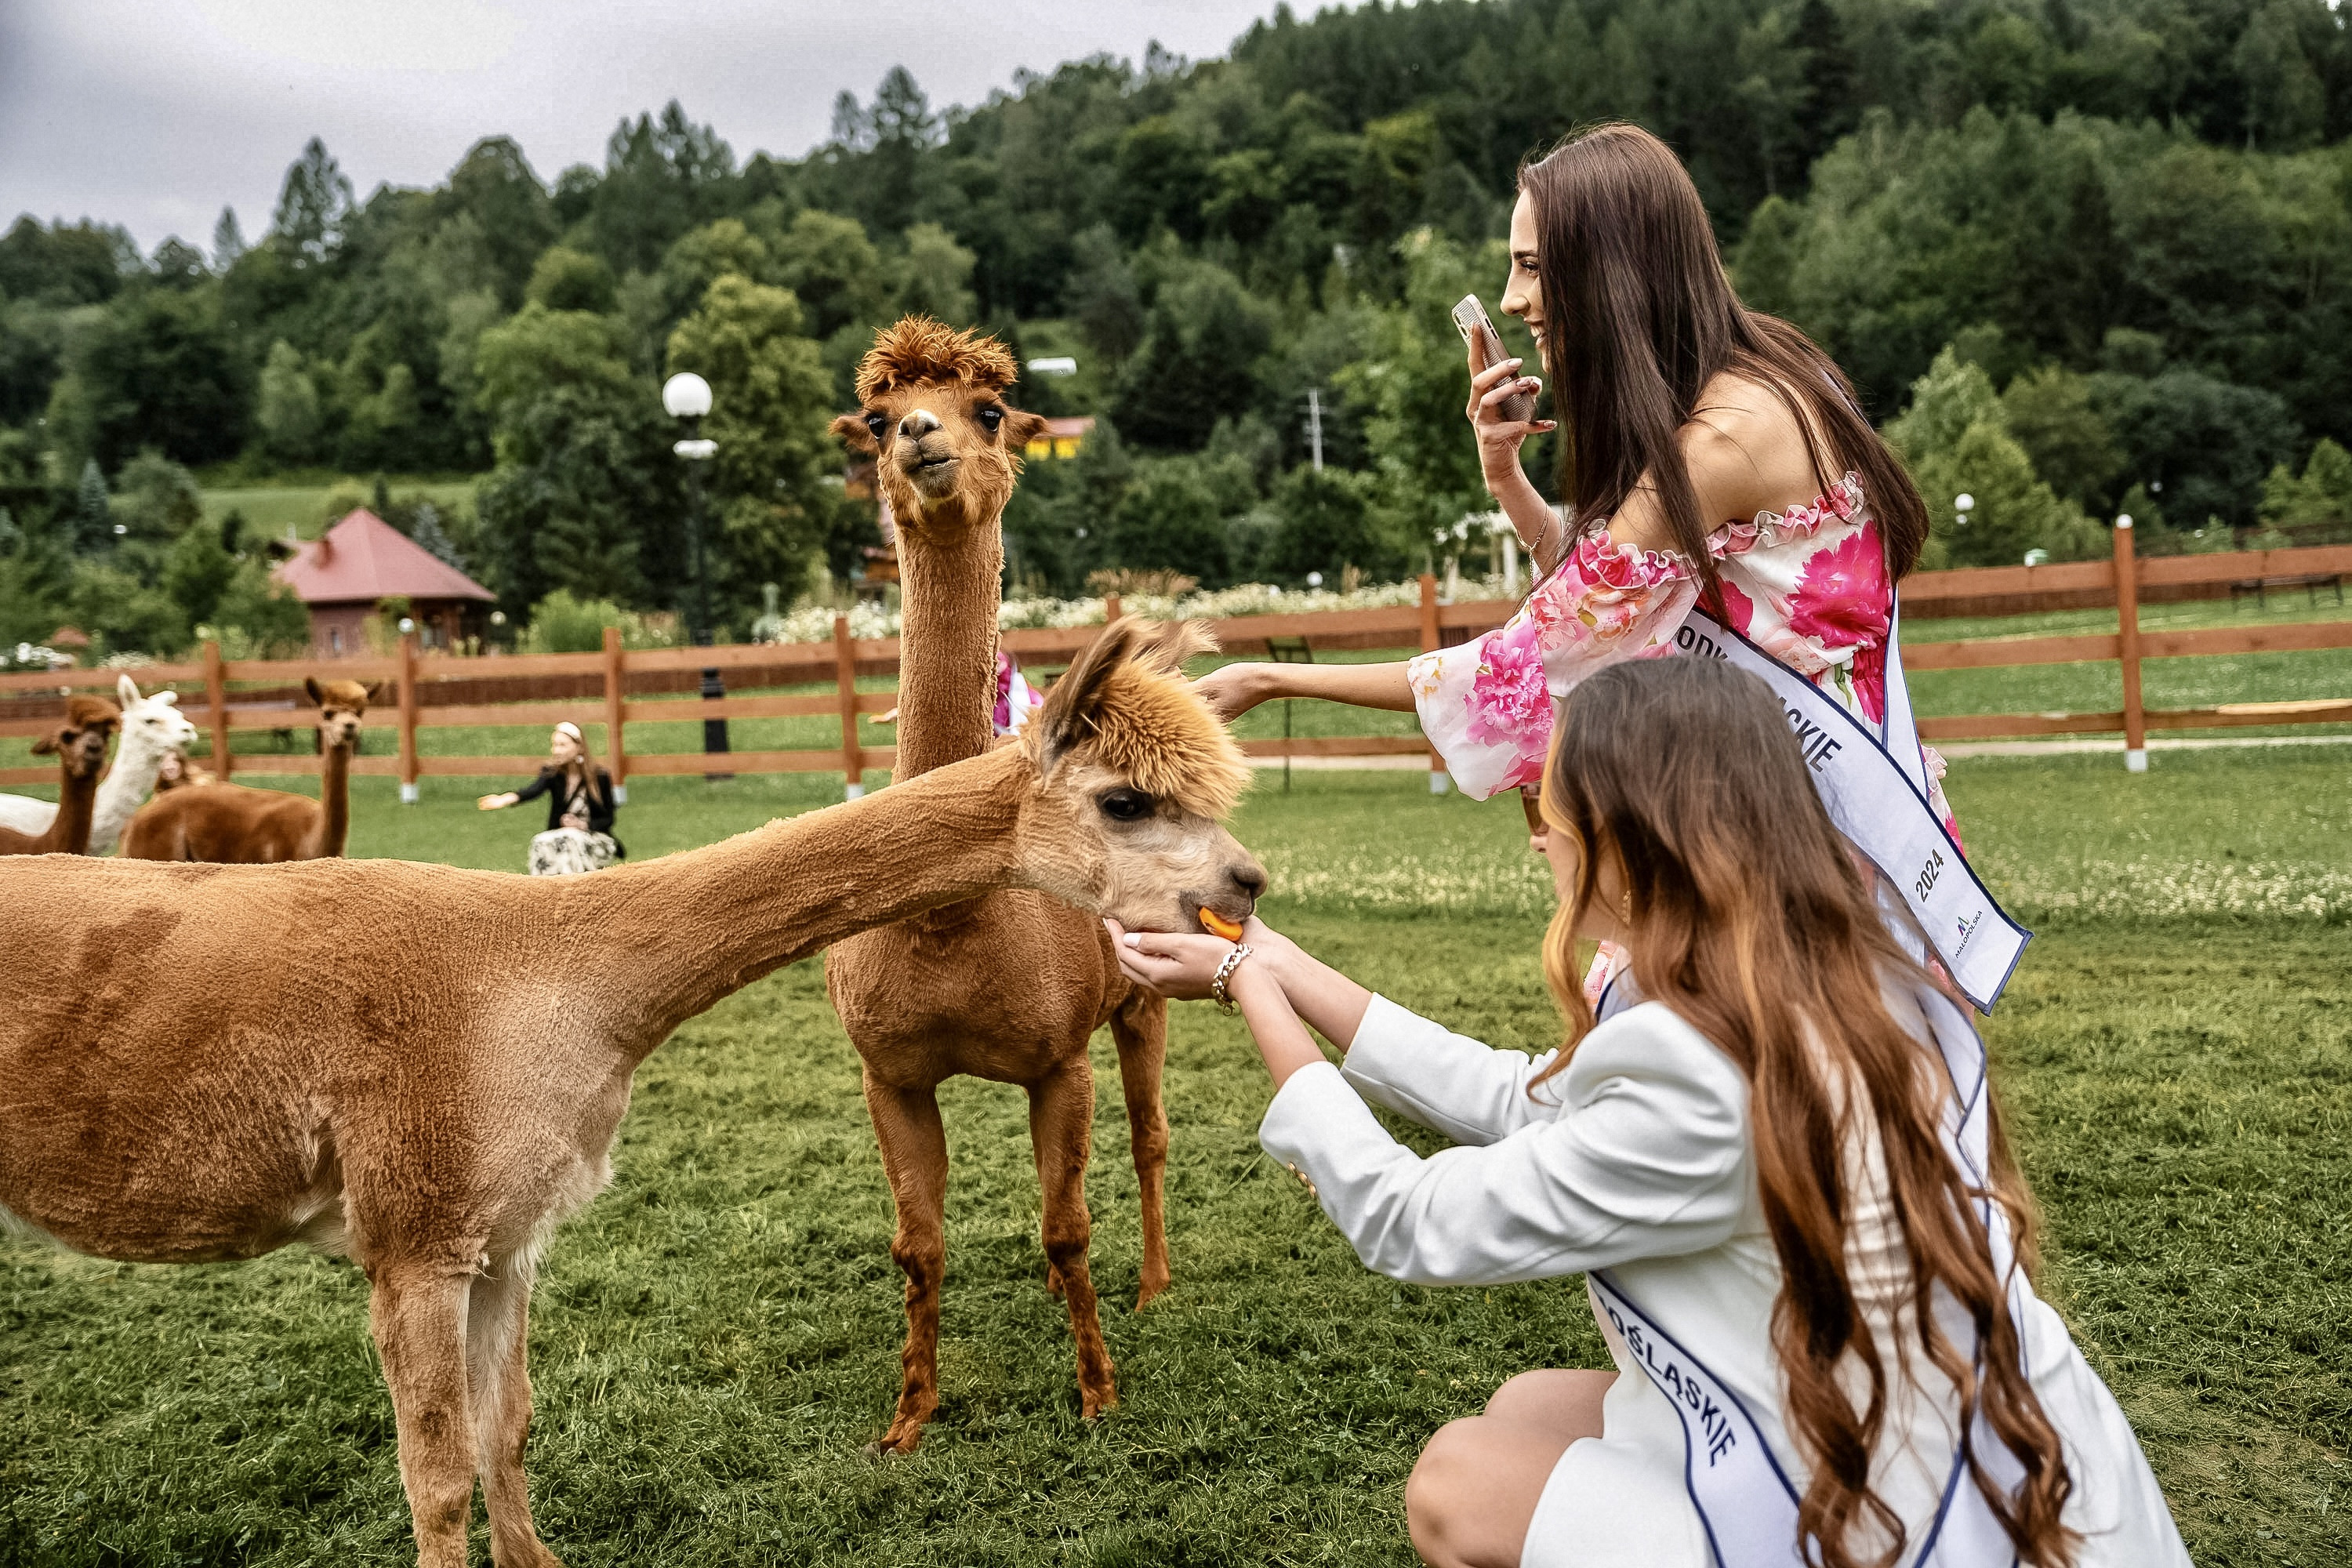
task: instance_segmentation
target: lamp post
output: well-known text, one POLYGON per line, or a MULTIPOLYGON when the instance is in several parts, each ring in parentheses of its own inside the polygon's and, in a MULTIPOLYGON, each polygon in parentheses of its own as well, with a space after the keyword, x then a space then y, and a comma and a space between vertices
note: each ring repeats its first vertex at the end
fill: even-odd
MULTIPOLYGON (((711 388, 704 378, 690 372, 675 374, 665 383, 662 393, 665 409, 671 416, 687 421, 688 436, 674 444, 674 453, 688 463, 688 539, 693 584, 688 603, 688 636, 693 646, 709 647, 712 641, 703 540, 701 465, 716 455, 716 442, 699 436, 699 423, 712 406, 711 388)), ((727 753, 731 750, 727 721, 722 717, 704 719, 705 754, 727 753)), ((707 701, 722 699, 726 693, 719 668, 711 667, 702 669, 700 694, 707 701)), ((732 778, 731 774, 711 773, 705 775, 708 780, 732 778)))

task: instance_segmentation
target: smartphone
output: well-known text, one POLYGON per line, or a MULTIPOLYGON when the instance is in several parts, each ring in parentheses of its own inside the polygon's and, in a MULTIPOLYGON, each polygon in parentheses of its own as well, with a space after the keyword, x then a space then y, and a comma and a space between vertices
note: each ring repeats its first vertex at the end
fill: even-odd
MULTIPOLYGON (((1507 357, 1498 334, 1475 294, 1465 295, 1452 310, 1452 319, 1470 349, 1479 370, 1483 370, 1507 357)), ((1498 408, 1505 420, 1525 422, 1535 418, 1536 398, 1533 393, 1517 393, 1503 400, 1498 408)))

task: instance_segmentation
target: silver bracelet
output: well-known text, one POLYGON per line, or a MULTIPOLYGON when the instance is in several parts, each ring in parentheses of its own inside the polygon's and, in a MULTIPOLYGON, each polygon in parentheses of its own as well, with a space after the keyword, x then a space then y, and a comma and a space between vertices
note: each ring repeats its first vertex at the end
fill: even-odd
POLYGON ((1211 993, 1222 1011, 1229 1016, 1237 1010, 1229 992, 1228 982, 1242 962, 1250 956, 1253 950, 1247 943, 1235 946, 1221 963, 1211 982, 1211 993))

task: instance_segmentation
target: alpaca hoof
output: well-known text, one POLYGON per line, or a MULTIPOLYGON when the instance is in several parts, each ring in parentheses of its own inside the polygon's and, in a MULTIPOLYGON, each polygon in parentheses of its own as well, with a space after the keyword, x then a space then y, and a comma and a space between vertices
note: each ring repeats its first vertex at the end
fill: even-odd
POLYGON ((1171 1283, 1166 1278, 1156 1280, 1146 1279, 1140 1283, 1136 1302, 1136 1310, 1139 1311, 1149 1305, 1167 1290, 1171 1283))
POLYGON ((864 1447, 862 1454, 877 1464, 912 1455, 918 1449, 922 1435, 919 1427, 902 1433, 895 1428, 879 1439, 864 1447))
POLYGON ((1089 1422, 1117 1407, 1119 1399, 1114 1386, 1098 1393, 1082 1389, 1082 1417, 1089 1422))

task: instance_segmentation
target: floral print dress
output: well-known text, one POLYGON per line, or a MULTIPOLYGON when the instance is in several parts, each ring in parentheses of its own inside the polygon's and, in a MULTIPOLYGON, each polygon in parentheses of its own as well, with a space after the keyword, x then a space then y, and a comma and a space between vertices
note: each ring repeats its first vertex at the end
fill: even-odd
MULTIPOLYGON (((1680 552, 1643 550, 1598 530, 1585 534, 1507 624, 1475 642, 1421 655, 1409 668, 1421 724, 1461 789, 1477 800, 1541 778, 1556 701, 1589 675, 1617 661, 1673 652, 1675 636, 1699 600, 1695 564, 1680 552)), ((1850 473, 1809 505, 1727 523, 1710 536, 1727 623, 1833 695, 1874 728, 1885 709, 1885 646, 1895 599, 1879 529, 1867 506, 1859 476, 1850 473)), ((1931 782, 1943 776, 1942 760, 1923 747, 1931 782)), ((1931 783, 1933 805, 1952 827, 1939 784, 1931 783)))

